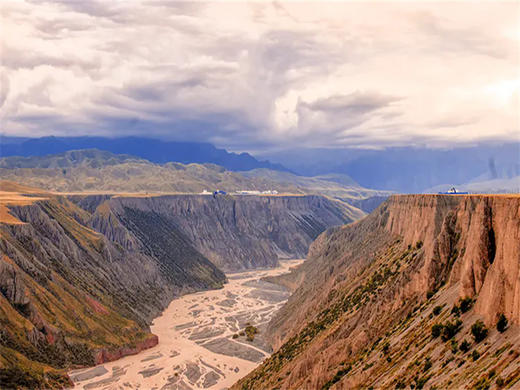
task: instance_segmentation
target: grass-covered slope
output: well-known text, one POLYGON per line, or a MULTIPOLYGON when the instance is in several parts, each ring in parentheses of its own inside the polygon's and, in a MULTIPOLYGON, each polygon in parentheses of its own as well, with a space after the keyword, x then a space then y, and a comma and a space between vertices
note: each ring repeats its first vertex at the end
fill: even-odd
POLYGON ((377 191, 363 188, 346 176, 338 175, 325 175, 317 177, 308 177, 267 169, 258 169, 242 172, 234 172, 213 164, 184 164, 172 162, 158 164, 133 156, 97 150, 75 150, 63 153, 43 156, 0 158, 0 179, 22 182, 26 184, 53 191, 66 192, 76 192, 89 191, 93 192, 170 193, 199 193, 205 190, 212 191, 219 189, 229 192, 241 190, 276 190, 281 193, 324 195, 344 202, 352 218, 357 219, 364 215, 362 211, 352 205, 354 201, 374 197, 378 195, 387 196, 388 192, 377 191))

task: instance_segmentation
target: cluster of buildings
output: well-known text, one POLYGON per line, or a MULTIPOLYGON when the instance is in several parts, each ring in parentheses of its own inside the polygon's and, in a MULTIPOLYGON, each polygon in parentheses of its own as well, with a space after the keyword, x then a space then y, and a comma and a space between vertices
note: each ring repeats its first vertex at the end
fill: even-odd
MULTIPOLYGON (((267 190, 263 191, 255 190, 241 190, 231 193, 234 195, 274 195, 278 194, 278 190, 267 190)), ((212 192, 208 191, 205 189, 199 194, 204 195, 214 195, 212 196, 220 195, 224 195, 228 194, 224 191, 218 189, 212 192)))
POLYGON ((257 190, 239 190, 241 191, 237 191, 233 194, 240 195, 273 195, 278 194, 278 191, 274 190, 259 191, 257 190))
POLYGON ((439 194, 446 194, 450 195, 463 194, 468 194, 468 192, 463 192, 459 191, 454 187, 453 187, 448 190, 449 191, 443 192, 439 192, 439 194))

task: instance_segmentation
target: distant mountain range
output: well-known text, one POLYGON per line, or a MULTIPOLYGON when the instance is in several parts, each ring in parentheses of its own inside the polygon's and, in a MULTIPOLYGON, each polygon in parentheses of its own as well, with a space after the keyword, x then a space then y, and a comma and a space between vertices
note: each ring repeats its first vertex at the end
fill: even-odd
POLYGON ((103 150, 118 154, 128 154, 146 159, 155 163, 178 162, 186 164, 193 163, 210 163, 219 165, 231 171, 245 171, 258 168, 266 168, 274 170, 289 171, 280 164, 274 164, 267 161, 260 161, 247 153, 232 153, 208 143, 164 141, 156 139, 137 137, 109 138, 101 137, 52 137, 32 138, 0 137, 0 157, 17 156, 41 156, 66 152, 71 150, 88 149, 96 149, 103 150))
POLYGON ((246 172, 248 177, 267 177, 279 183, 292 184, 303 181, 308 185, 321 187, 321 181, 334 182, 346 187, 359 187, 406 193, 430 192, 434 189, 445 190, 452 186, 463 187, 470 191, 499 192, 517 192, 520 178, 520 143, 479 145, 472 147, 456 148, 448 150, 409 147, 389 148, 379 150, 367 149, 334 149, 304 148, 265 153, 253 156, 247 153, 232 153, 208 143, 165 141, 143 137, 108 138, 100 137, 54 137, 32 138, 0 137, 0 157, 19 156, 28 157, 62 153, 74 150, 95 149, 137 157, 159 164, 174 162, 185 164, 214 164, 235 172, 246 172), (314 178, 314 183, 309 183, 308 177, 314 178))
POLYGON ((364 199, 383 196, 379 204, 389 192, 369 190, 360 186, 346 175, 326 175, 314 177, 306 177, 293 174, 264 168, 251 170, 246 172, 234 172, 214 164, 186 164, 170 162, 162 164, 154 163, 145 159, 125 154, 116 154, 95 149, 86 149, 42 156, 21 157, 17 156, 0 158, 0 179, 17 182, 51 191, 66 192, 139 193, 199 193, 204 190, 213 191, 217 189, 229 192, 244 190, 255 190, 260 191, 275 190, 281 193, 324 195, 342 202, 349 211, 351 219, 357 219, 363 214, 359 209, 365 209, 359 201, 364 199))
MULTIPOLYGON (((488 188, 491 180, 501 185, 491 188, 491 192, 498 192, 515 186, 502 185, 503 180, 509 181, 520 175, 520 143, 512 142, 507 144, 484 144, 472 147, 458 148, 448 150, 405 147, 376 150, 362 149, 296 149, 275 153, 265 153, 261 157, 281 164, 299 175, 312 176, 333 173, 346 174, 363 187, 409 193, 420 193, 437 186, 448 184, 458 186, 467 183, 488 182, 484 187, 488 188)), ((479 187, 472 185, 468 188, 479 187)))

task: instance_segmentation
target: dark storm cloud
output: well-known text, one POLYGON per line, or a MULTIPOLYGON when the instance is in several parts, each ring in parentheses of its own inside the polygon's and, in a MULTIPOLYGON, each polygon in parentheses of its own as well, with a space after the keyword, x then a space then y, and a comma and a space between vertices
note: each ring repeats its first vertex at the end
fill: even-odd
POLYGON ((341 95, 331 96, 323 99, 319 99, 311 103, 301 103, 301 106, 313 111, 320 111, 332 115, 344 114, 351 115, 361 115, 386 107, 393 102, 400 100, 400 98, 383 95, 378 93, 357 92, 347 95, 341 95))

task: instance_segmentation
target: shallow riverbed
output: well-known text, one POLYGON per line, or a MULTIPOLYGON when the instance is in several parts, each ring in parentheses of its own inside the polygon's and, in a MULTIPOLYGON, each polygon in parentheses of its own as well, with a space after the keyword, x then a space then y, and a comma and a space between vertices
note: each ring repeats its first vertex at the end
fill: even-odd
POLYGON ((152 323, 151 332, 159 336, 159 344, 155 347, 135 355, 88 369, 76 370, 69 374, 78 389, 155 389, 160 390, 225 389, 256 367, 271 352, 263 337, 265 327, 273 315, 287 300, 289 293, 279 286, 261 281, 263 277, 288 272, 289 268, 300 264, 302 260, 281 261, 281 267, 275 269, 254 271, 227 275, 229 280, 223 289, 207 291, 186 295, 172 301, 166 310, 152 323), (249 323, 260 330, 252 342, 240 334, 249 323))

